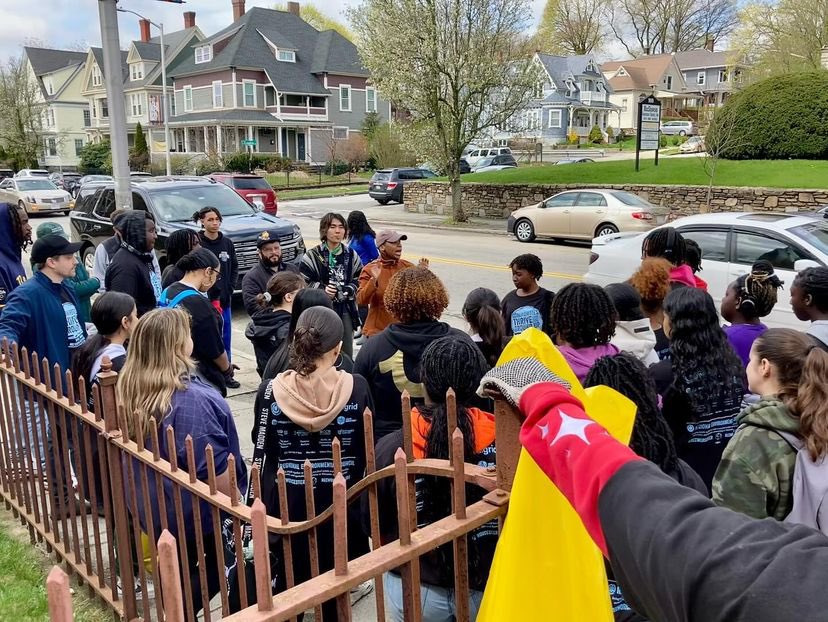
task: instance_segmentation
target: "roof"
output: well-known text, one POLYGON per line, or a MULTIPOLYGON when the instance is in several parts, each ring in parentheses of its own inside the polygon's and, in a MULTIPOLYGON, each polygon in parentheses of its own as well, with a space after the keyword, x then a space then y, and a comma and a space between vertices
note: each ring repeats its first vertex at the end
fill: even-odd
MULTIPOLYGON (((90 49, 100 70, 102 76, 105 78, 105 71, 102 48, 96 47, 91 47, 90 49)), ((121 51, 122 78, 126 79, 129 73, 127 61, 128 51, 121 51)))
POLYGON ((726 67, 734 65, 739 52, 731 51, 722 51, 714 52, 703 48, 688 51, 675 53, 675 59, 680 69, 685 70, 726 67))
POLYGON ((367 77, 368 73, 360 61, 356 46, 334 31, 319 31, 291 12, 253 7, 234 23, 209 38, 213 44, 229 38, 228 43, 207 63, 195 64, 194 54, 184 59, 170 76, 175 77, 235 68, 262 68, 279 91, 324 95, 329 93, 313 74, 330 73, 344 73, 367 77), (269 41, 275 45, 296 50, 296 63, 279 62, 269 41))
POLYGON ((591 75, 586 73, 586 68, 591 60, 594 64, 596 69, 594 73, 600 77, 601 73, 598 64, 595 60, 593 55, 589 54, 584 55, 560 56, 538 53, 537 56, 552 79, 557 83, 565 81, 566 78, 572 78, 582 75, 591 75))
POLYGON ((615 76, 610 78, 609 82, 614 91, 637 90, 647 90, 653 85, 661 84, 663 75, 675 58, 672 54, 647 55, 637 59, 621 61, 611 61, 603 64, 600 69, 606 74, 613 73, 623 66, 628 76, 615 76))
POLYGON ((87 56, 87 52, 81 52, 24 46, 24 50, 26 55, 36 76, 40 76, 60 70, 69 67, 84 63, 87 56))
POLYGON ((177 115, 170 118, 170 123, 187 122, 220 121, 236 121, 242 123, 268 123, 275 124, 280 121, 272 114, 261 110, 247 110, 231 109, 229 110, 214 110, 177 115))
MULTIPOLYGON (((135 41, 131 44, 135 47, 136 51, 142 60, 158 62, 161 60, 161 48, 160 44, 151 42, 135 41)), ((170 46, 165 43, 165 52, 169 52, 170 46)))

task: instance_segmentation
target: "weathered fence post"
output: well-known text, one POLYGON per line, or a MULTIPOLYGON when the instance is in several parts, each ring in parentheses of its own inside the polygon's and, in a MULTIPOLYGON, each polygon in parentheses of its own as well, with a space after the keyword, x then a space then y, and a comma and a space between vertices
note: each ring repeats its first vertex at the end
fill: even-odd
POLYGON ((69 576, 58 566, 54 566, 48 576, 46 582, 47 596, 50 620, 52 622, 73 622, 73 607, 69 584, 69 576))

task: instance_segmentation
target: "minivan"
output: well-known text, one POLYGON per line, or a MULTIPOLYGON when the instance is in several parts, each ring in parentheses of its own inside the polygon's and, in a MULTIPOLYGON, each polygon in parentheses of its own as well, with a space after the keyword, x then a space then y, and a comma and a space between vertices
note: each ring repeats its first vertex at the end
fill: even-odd
POLYGON ((696 134, 696 127, 692 120, 676 120, 672 121, 666 121, 661 123, 661 133, 664 135, 668 135, 691 136, 696 134))
POLYGON ((476 149, 468 153, 465 157, 471 167, 474 169, 476 162, 484 158, 507 154, 511 156, 512 152, 511 149, 507 147, 493 147, 489 148, 476 149))
POLYGON ((369 196, 382 205, 387 205, 391 200, 403 204, 403 188, 406 181, 420 180, 436 177, 435 173, 427 169, 419 168, 396 168, 376 170, 369 183, 369 196))

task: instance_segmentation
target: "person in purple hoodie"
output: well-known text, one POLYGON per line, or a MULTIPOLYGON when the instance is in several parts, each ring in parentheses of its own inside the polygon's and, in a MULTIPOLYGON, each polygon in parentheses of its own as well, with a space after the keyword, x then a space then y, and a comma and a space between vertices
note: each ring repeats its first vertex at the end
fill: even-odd
POLYGON ((603 288, 595 284, 572 283, 560 290, 553 300, 550 315, 550 322, 557 346, 579 380, 583 382, 595 361, 603 356, 615 356, 620 350, 609 342, 615 333, 617 313, 609 296, 603 288))
POLYGON ((746 367, 750 359, 750 351, 755 339, 768 329, 760 320, 771 312, 777 301, 777 291, 784 284, 774 273, 774 269, 770 261, 760 260, 753 265, 750 273, 742 275, 729 285, 720 307, 721 316, 731 325, 723 327, 730 343, 746 367))

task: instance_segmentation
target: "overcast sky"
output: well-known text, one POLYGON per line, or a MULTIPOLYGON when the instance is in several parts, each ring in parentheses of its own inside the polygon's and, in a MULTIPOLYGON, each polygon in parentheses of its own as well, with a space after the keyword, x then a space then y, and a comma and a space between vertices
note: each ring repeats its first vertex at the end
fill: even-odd
MULTIPOLYGON (((47 43, 52 48, 74 47, 86 45, 100 45, 100 31, 97 0, 0 0, 0 59, 21 53, 21 46, 35 40, 47 43)), ((136 11, 154 21, 163 23, 167 32, 179 29, 183 26, 183 11, 196 11, 196 24, 209 36, 228 25, 232 19, 232 0, 190 0, 185 4, 175 4, 153 0, 119 0, 119 6, 136 11)), ((332 17, 345 21, 344 12, 347 7, 358 4, 360 0, 316 0, 312 3, 332 17)), ((137 18, 128 14, 120 14, 120 39, 123 48, 139 36, 137 18)), ((272 7, 278 0, 247 0, 246 7, 258 6, 272 7)), ((532 0, 534 14, 537 21, 546 0, 532 0)), ((153 27, 153 35, 158 34, 153 27)))

